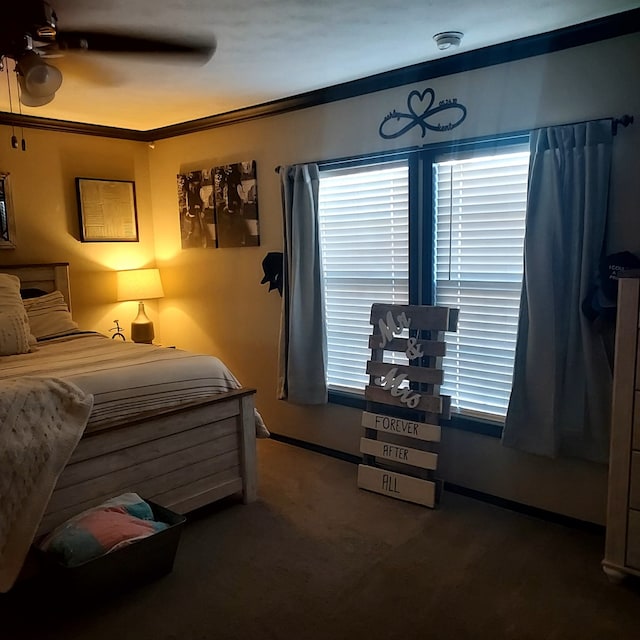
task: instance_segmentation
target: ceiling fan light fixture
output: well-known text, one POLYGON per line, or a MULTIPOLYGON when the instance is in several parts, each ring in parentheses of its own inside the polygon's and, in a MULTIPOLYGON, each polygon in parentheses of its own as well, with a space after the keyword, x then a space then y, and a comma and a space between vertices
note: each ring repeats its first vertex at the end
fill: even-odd
POLYGON ((435 34, 433 38, 439 50, 445 50, 459 47, 464 34, 458 31, 448 31, 435 34))
POLYGON ((60 87, 62 83, 62 74, 57 68, 49 65, 41 59, 39 55, 32 51, 27 53, 19 59, 17 66, 19 77, 22 81, 21 86, 26 93, 35 98, 44 98, 49 96, 53 96, 60 87))
POLYGON ((48 41, 54 41, 56 34, 56 30, 54 26, 46 25, 41 27, 36 30, 36 37, 48 41))
POLYGON ((18 76, 18 82, 20 86, 20 101, 24 106, 31 107, 36 107, 45 105, 51 102, 55 98, 55 93, 54 93, 40 97, 34 96, 27 91, 24 84, 24 79, 22 76, 18 76))

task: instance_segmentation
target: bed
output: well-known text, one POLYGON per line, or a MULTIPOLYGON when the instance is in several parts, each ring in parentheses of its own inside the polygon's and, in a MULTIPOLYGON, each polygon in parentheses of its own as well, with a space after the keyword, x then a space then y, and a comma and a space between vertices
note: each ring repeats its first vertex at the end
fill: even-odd
MULTIPOLYGON (((55 482, 35 532, 36 537, 49 531, 73 515, 120 493, 134 492, 178 513, 186 513, 233 494, 241 494, 245 504, 256 499, 256 438, 270 435, 254 405, 254 390, 242 388, 231 372, 216 358, 175 349, 124 342, 94 333, 77 330, 38 340, 29 353, 2 356, 0 363, 0 388, 51 378, 79 389, 92 404, 82 433, 55 482), (170 371, 179 374, 175 381, 168 377, 170 371), (131 391, 138 386, 141 395, 137 396, 131 391), (145 370, 151 378, 139 378, 145 370)), ((0 267, 0 273, 18 276, 23 296, 42 291, 61 298, 59 306, 71 310, 68 263, 0 267)), ((33 308, 40 304, 36 296, 33 308)))

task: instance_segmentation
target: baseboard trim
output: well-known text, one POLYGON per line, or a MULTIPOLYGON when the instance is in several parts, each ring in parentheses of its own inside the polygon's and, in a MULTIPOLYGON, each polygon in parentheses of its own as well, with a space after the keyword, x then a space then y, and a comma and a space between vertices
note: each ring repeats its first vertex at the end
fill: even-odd
MULTIPOLYGON (((444 490, 475 499, 502 508, 550 522, 604 536, 606 530, 605 526, 517 502, 451 483, 445 481, 444 490)), ((316 444, 272 432, 271 439, 277 441, 342 460, 354 464, 359 464, 363 461, 360 456, 346 453, 316 444)))
POLYGON ((557 524, 586 531, 604 536, 607 528, 603 525, 597 524, 536 507, 521 503, 457 485, 451 483, 445 482, 444 485, 445 490, 479 500, 503 508, 533 517, 557 524))
POLYGON ((360 464, 362 460, 361 456, 346 453, 319 445, 283 435, 271 432, 270 439, 274 440, 295 446, 336 458, 355 464, 360 464))

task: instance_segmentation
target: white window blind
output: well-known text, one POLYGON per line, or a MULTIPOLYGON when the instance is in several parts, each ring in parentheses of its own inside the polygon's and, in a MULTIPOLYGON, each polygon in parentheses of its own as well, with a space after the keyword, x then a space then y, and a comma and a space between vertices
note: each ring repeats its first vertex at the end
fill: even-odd
POLYGON ((372 333, 369 322, 371 303, 407 304, 409 271, 408 248, 408 161, 398 161, 338 170, 321 171, 319 194, 319 226, 325 293, 328 351, 328 384, 331 389, 362 392, 367 382, 366 363, 370 356, 367 337, 372 333))
POLYGON ((529 153, 519 146, 518 151, 461 160, 434 163, 436 222, 435 257, 436 304, 459 308, 460 314, 457 333, 447 333, 447 355, 444 360, 445 382, 441 392, 452 396, 452 404, 458 412, 503 421, 508 404, 512 379, 520 296, 523 273, 523 248, 529 153))

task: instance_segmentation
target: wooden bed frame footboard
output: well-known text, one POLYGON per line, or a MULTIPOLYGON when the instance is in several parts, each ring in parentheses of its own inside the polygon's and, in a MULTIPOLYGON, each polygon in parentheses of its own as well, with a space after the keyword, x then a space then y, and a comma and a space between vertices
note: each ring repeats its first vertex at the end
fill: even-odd
POLYGON ((74 515, 109 498, 131 491, 179 513, 186 513, 227 496, 241 492, 244 503, 253 502, 257 496, 254 390, 244 389, 225 393, 202 403, 167 411, 162 414, 103 430, 89 433, 82 438, 57 483, 39 528, 38 535, 44 534, 74 515))
MULTIPOLYGON (((85 433, 58 480, 40 525, 38 534, 46 533, 70 517, 109 498, 131 491, 179 513, 185 513, 241 491, 245 503, 256 500, 256 432, 254 402, 255 389, 241 389, 216 395, 208 399, 123 422, 105 429, 85 433)), ((21 265, 0 265, 0 272, 19 276, 22 288, 37 288, 47 292, 58 290, 62 292, 71 311, 69 264, 64 262, 21 265)))

